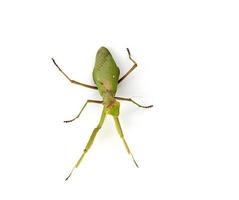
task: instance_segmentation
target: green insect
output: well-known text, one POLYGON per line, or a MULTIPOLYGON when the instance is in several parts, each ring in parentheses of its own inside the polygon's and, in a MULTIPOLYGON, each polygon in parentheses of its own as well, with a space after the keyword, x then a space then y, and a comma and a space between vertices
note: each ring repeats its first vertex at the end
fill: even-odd
POLYGON ((103 124, 107 114, 111 115, 114 120, 116 128, 121 138, 128 153, 131 155, 136 167, 138 167, 138 165, 134 158, 124 137, 122 129, 118 118, 119 114, 120 104, 118 100, 129 101, 142 108, 149 108, 153 105, 147 106, 143 106, 139 104, 130 98, 118 97, 115 96, 117 91, 117 85, 121 82, 137 67, 137 63, 132 59, 129 49, 127 48, 129 58, 133 63, 133 65, 127 73, 119 79, 120 71, 108 49, 102 46, 98 51, 96 57, 95 64, 93 72, 93 79, 96 86, 86 84, 73 80, 66 75, 62 70, 56 63, 52 57, 52 60, 55 65, 64 76, 72 83, 83 86, 89 88, 98 90, 100 95, 103 99, 102 101, 96 100, 90 100, 92 99, 87 100, 83 107, 79 113, 76 117, 70 120, 64 121, 65 123, 71 122, 78 118, 88 103, 94 103, 103 105, 103 109, 100 120, 97 126, 93 131, 90 137, 88 142, 85 147, 81 156, 74 166, 72 170, 65 180, 68 180, 72 174, 74 170, 78 167, 82 160, 85 155, 88 151, 92 145, 95 138, 98 132, 101 128, 103 124))

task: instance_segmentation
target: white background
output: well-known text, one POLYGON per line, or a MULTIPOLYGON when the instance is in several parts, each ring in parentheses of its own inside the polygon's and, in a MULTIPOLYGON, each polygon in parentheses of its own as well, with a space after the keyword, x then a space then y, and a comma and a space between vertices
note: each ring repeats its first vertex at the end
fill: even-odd
POLYGON ((238 74, 239 60, 239 7, 236 1, 214 1, 210 0, 192 1, 128 1, 124 0, 118 1, 107 0, 95 1, 52 1, 9 0, 0 2, 0 89, 1 93, 0 116, 0 199, 114 199, 118 200, 129 199, 189 199, 228 199, 233 200, 239 198, 239 128, 238 124, 239 116, 238 74), (79 81, 92 84, 92 73, 96 50, 103 45, 110 49, 123 75, 131 66, 125 48, 129 47, 133 56, 140 66, 119 86, 118 95, 133 98, 143 104, 154 104, 154 108, 146 110, 141 109, 130 103, 122 102, 120 119, 125 136, 141 168, 137 169, 126 152, 113 124, 113 120, 108 117, 93 146, 69 181, 65 182, 65 178, 80 155, 93 129, 97 125, 102 109, 101 105, 89 105, 78 120, 71 124, 65 124, 61 121, 73 118, 88 98, 101 99, 96 91, 70 84, 57 70, 50 60, 52 56, 70 77, 79 81))

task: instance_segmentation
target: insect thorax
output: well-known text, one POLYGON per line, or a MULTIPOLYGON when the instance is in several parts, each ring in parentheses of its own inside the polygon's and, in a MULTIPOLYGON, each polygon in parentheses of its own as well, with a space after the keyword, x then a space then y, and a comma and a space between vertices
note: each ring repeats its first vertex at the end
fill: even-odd
POLYGON ((105 109, 108 115, 109 114, 114 116, 118 116, 119 115, 120 103, 117 101, 116 100, 110 93, 106 93, 103 98, 103 102, 105 109))

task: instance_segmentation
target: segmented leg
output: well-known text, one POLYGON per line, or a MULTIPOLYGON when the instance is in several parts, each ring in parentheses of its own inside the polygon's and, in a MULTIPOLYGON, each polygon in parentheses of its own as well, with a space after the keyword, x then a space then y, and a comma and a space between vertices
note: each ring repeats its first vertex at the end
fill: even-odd
POLYGON ((54 64, 58 69, 71 83, 83 86, 89 88, 93 89, 97 89, 97 87, 95 86, 93 86, 86 84, 73 80, 68 76, 64 73, 64 72, 57 64, 53 58, 52 59, 52 60, 54 64))
POLYGON ((73 121, 78 118, 79 118, 80 114, 81 114, 88 103, 93 103, 102 104, 103 102, 104 101, 94 100, 87 100, 86 102, 77 116, 74 118, 73 119, 64 121, 66 123, 72 122, 73 121))
POLYGON ((128 48, 127 49, 127 50, 129 58, 134 64, 130 69, 124 76, 119 79, 118 83, 119 83, 127 77, 137 66, 137 65, 136 61, 133 60, 131 56, 131 54, 128 48))
POLYGON ((82 160, 85 155, 88 151, 92 145, 95 138, 98 132, 102 126, 104 122, 106 115, 106 114, 105 110, 103 110, 100 120, 97 126, 93 131, 87 144, 85 147, 85 148, 79 160, 77 161, 72 170, 65 180, 68 180, 72 174, 75 168, 76 169, 78 167, 82 160))
POLYGON ((132 102, 133 103, 139 107, 144 108, 149 108, 153 107, 153 105, 145 106, 143 106, 134 101, 133 99, 129 98, 119 97, 115 97, 115 99, 126 101, 132 102))
POLYGON ((128 153, 129 154, 130 154, 137 168, 138 167, 139 167, 136 161, 133 156, 133 155, 130 150, 128 145, 124 137, 124 135, 121 127, 120 124, 118 117, 114 117, 116 116, 112 117, 114 118, 115 125, 118 132, 123 142, 128 153))

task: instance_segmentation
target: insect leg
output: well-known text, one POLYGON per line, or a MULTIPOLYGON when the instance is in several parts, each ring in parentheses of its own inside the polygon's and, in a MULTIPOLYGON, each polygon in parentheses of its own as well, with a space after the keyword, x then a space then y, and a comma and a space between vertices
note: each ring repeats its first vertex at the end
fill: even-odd
POLYGON ((86 145, 84 150, 79 160, 77 161, 72 170, 65 180, 68 180, 69 178, 72 174, 75 168, 76 169, 78 167, 86 153, 87 153, 93 143, 96 136, 98 132, 102 126, 104 122, 106 115, 106 114, 105 110, 103 110, 100 120, 97 126, 93 131, 87 144, 86 145))
POLYGON ((137 66, 137 65, 136 61, 133 60, 131 56, 131 54, 128 48, 127 49, 127 50, 129 58, 134 64, 130 69, 124 76, 119 79, 118 83, 119 83, 129 75, 137 66))
POLYGON ((104 101, 94 100, 87 100, 86 102, 77 116, 74 118, 73 119, 64 121, 66 123, 72 122, 73 121, 77 119, 78 117, 79 119, 80 114, 81 114, 88 103, 93 103, 102 104, 103 102, 104 101))
POLYGON ((89 88, 93 89, 97 89, 97 87, 95 86, 93 86, 86 84, 73 80, 63 72, 63 71, 57 64, 53 58, 52 59, 52 60, 54 64, 58 69, 71 83, 83 86, 89 88))
POLYGON ((136 161, 133 156, 133 155, 130 150, 128 145, 124 137, 124 135, 121 127, 120 124, 118 117, 114 117, 116 116, 112 117, 114 118, 115 125, 118 132, 121 138, 122 139, 126 149, 128 153, 129 154, 130 154, 137 168, 138 167, 139 167, 136 161))
POLYGON ((119 97, 115 97, 115 99, 126 101, 132 102, 133 103, 139 107, 144 108, 149 108, 153 107, 153 105, 145 106, 143 106, 134 101, 133 99, 129 98, 119 97))

